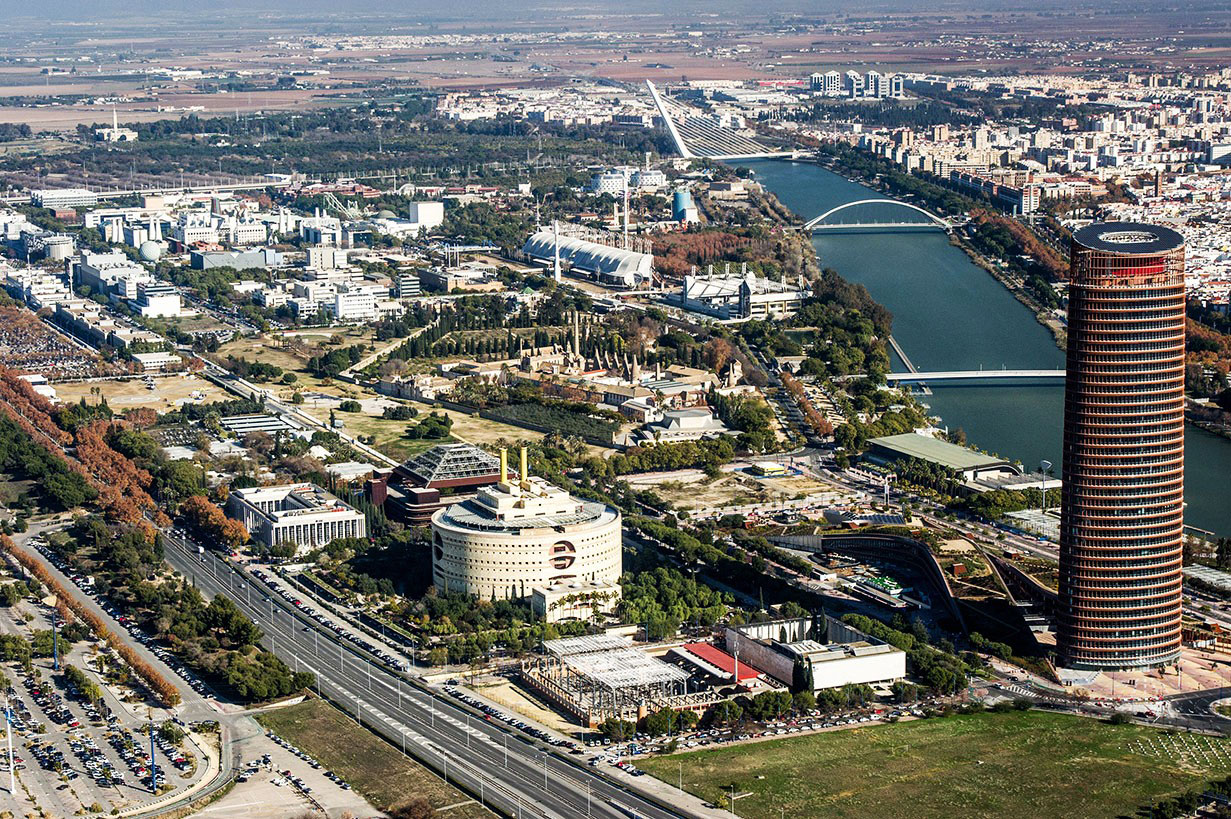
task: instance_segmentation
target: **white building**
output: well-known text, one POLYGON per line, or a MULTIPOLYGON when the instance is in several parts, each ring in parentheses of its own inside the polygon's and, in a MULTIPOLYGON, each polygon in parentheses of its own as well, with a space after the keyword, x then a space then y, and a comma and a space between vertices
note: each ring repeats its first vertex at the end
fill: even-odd
POLYGON ((597 194, 608 194, 622 196, 628 184, 628 175, 625 169, 611 169, 592 176, 589 187, 591 192, 597 194))
POLYGON ((331 311, 335 320, 341 322, 362 322, 375 320, 378 316, 377 302, 387 300, 387 289, 374 285, 352 284, 344 284, 338 287, 332 302, 331 311))
POLYGON ((139 287, 139 294, 133 305, 143 317, 159 318, 179 317, 182 313, 182 304, 181 297, 174 287, 168 284, 154 283, 148 283, 139 287))
POLYGON ((604 589, 616 588, 622 569, 621 512, 604 504, 581 500, 540 478, 527 476, 526 451, 523 447, 519 482, 509 481, 506 456, 502 449, 500 483, 480 489, 476 497, 437 511, 432 517, 433 545, 433 582, 442 592, 462 592, 484 599, 525 598, 542 589, 539 599, 558 600, 554 587, 593 583, 604 589))
POLYGON ((65 188, 61 189, 43 189, 31 191, 31 202, 37 206, 54 210, 68 208, 93 207, 97 205, 98 199, 96 192, 81 188, 65 188))
POLYGON ((243 523, 253 539, 268 548, 280 543, 295 543, 300 553, 340 538, 366 538, 366 520, 363 514, 323 489, 310 483, 232 490, 228 503, 228 514, 243 523))
POLYGON ((757 277, 749 271, 742 275, 722 274, 686 275, 679 298, 682 306, 687 309, 708 314, 726 320, 787 318, 796 314, 810 293, 802 282, 797 285, 757 277))
POLYGON ((431 230, 441 225, 444 220, 444 203, 439 201, 411 202, 408 207, 408 219, 417 225, 416 230, 431 230))
POLYGON ((801 618, 771 621, 725 628, 726 650, 736 655, 741 663, 746 663, 789 685, 795 684, 798 668, 806 669, 814 691, 854 684, 887 685, 906 676, 906 653, 831 617, 825 615, 823 619, 801 618))

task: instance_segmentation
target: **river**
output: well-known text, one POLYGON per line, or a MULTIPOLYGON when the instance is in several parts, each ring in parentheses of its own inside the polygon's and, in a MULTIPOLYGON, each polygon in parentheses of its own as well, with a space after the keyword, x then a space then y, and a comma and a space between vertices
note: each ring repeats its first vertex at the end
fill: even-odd
MULTIPOLYGON (((1049 331, 1035 320, 1033 313, 938 230, 897 230, 872 233, 816 233, 813 240, 821 266, 834 268, 847 280, 865 285, 873 297, 893 312, 893 333, 906 355, 920 371, 992 369, 1063 369, 1065 359, 1049 331)), ((1051 461, 1059 472, 1062 445, 1063 387, 1059 385, 937 386, 923 400, 948 428, 962 428, 971 444, 1037 469, 1041 459, 1051 461)), ((1226 486, 1231 470, 1231 441, 1189 426, 1186 435, 1186 523, 1222 535, 1231 535, 1231 495, 1226 486)), ((756 178, 797 214, 809 219, 843 203, 884 196, 871 189, 811 163, 766 160, 741 163, 754 170, 756 178)), ((892 206, 860 205, 860 216, 903 218, 906 210, 892 206)))

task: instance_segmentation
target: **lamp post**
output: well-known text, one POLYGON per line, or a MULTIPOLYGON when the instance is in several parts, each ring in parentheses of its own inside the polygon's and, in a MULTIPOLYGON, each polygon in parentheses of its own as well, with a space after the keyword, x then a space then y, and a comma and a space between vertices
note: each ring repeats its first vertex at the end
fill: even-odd
POLYGON ((1053 465, 1050 461, 1045 459, 1040 461, 1040 476, 1041 482, 1040 486, 1041 492, 1041 514, 1045 517, 1047 508, 1046 487, 1046 478, 1048 471, 1050 471, 1053 465))

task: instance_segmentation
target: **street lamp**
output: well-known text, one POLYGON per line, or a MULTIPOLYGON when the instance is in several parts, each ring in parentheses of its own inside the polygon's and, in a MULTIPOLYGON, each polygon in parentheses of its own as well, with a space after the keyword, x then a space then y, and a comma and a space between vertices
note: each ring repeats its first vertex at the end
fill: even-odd
POLYGON ((1047 505, 1046 490, 1046 477, 1053 465, 1050 461, 1044 459, 1039 462, 1041 483, 1040 487, 1041 491, 1041 513, 1045 518, 1047 505))

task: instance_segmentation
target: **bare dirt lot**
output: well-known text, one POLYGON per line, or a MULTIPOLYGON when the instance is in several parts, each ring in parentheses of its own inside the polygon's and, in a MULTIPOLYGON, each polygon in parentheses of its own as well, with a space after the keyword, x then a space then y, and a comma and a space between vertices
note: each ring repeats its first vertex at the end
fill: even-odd
POLYGON ((132 408, 147 407, 162 412, 173 410, 183 403, 196 401, 192 395, 196 392, 205 403, 226 399, 227 395, 223 390, 203 378, 194 375, 184 376, 173 375, 153 378, 154 390, 149 389, 143 379, 116 380, 63 383, 55 385, 58 397, 62 403, 75 403, 84 397, 89 404, 103 398, 117 413, 132 408))

